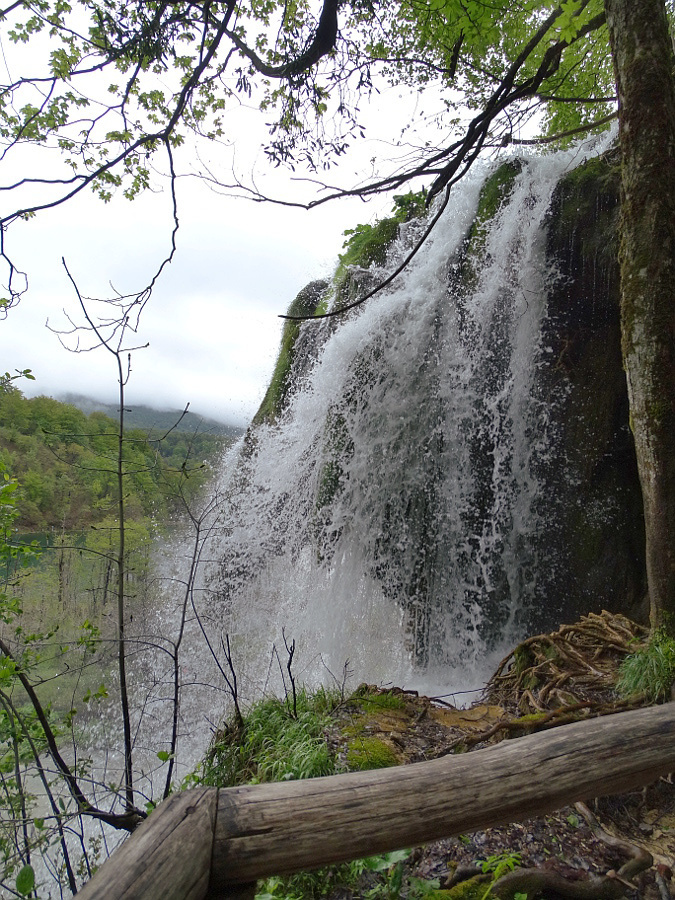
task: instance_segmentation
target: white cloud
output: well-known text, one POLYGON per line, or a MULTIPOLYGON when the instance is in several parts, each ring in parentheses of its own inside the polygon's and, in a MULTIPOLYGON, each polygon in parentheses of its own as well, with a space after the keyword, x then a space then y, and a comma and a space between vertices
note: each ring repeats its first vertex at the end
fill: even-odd
MULTIPOLYGON (((357 198, 327 204, 309 212, 291 207, 245 201, 213 193, 194 176, 178 179, 180 227, 175 261, 166 268, 143 315, 139 342, 151 345, 135 354, 129 392, 130 400, 174 407, 190 402, 196 411, 247 423, 265 392, 276 357, 281 327, 279 316, 308 281, 328 275, 343 244, 342 232, 358 222, 369 221, 389 202, 380 198, 367 205, 357 198)), ((20 384, 25 393, 75 391, 112 401, 116 393, 116 374, 109 355, 102 350, 82 355, 70 355, 44 326, 47 317, 54 328, 68 324, 62 310, 72 317, 77 317, 77 298, 60 260, 64 256, 83 296, 111 296, 111 285, 124 294, 142 289, 167 251, 172 225, 170 196, 162 191, 146 193, 131 203, 120 197, 105 205, 91 195, 78 197, 27 222, 16 223, 8 234, 8 250, 30 276, 30 290, 20 304, 0 325, 0 370, 31 367, 38 381, 20 384)), ((307 197, 314 189, 277 172, 257 174, 259 184, 278 196, 307 197)), ((237 142, 235 163, 252 171, 261 151, 244 127, 248 140, 237 142)), ((365 170, 374 151, 372 140, 357 148, 351 162, 365 170)), ((227 148, 208 146, 208 152, 228 157, 227 148)), ((186 148, 183 170, 195 168, 186 148)), ((346 173, 339 180, 348 184, 353 176, 346 173)), ((31 149, 31 159, 39 160, 38 151, 31 149)))

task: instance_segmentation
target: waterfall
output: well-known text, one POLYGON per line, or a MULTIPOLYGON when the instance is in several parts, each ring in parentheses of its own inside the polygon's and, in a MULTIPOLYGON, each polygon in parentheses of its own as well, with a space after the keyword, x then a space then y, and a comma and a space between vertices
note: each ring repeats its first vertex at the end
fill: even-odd
MULTIPOLYGON (((298 344, 303 351, 285 408, 276 421, 254 427, 221 479, 219 514, 208 555, 206 618, 230 635, 235 656, 246 670, 251 695, 266 687, 285 661, 282 634, 296 641, 295 673, 303 681, 341 679, 346 664, 356 679, 447 692, 480 688, 497 659, 533 626, 555 618, 555 610, 546 610, 546 574, 561 566, 550 546, 557 524, 556 502, 547 491, 547 472, 560 462, 552 410, 565 396, 551 397, 540 389, 541 374, 551 363, 546 339, 547 291, 560 275, 545 260, 545 221, 555 186, 562 175, 586 157, 578 150, 514 162, 512 182, 495 214, 470 233, 486 172, 475 172, 454 188, 447 209, 419 253, 394 283, 339 321, 304 322, 298 344), (275 661, 272 646, 283 651, 275 661)), ((373 284, 394 269, 420 235, 425 223, 413 220, 390 250, 386 266, 366 273, 373 284)))
MULTIPOLYGON (((610 158, 565 176, 599 150, 590 147, 476 171, 453 188, 448 207, 412 262, 388 287, 343 317, 303 323, 295 342, 290 381, 273 420, 258 421, 225 457, 213 494, 156 556, 157 600, 128 634, 136 786, 149 799, 162 795, 172 728, 174 675, 180 687, 175 784, 190 776, 228 711, 235 674, 241 705, 288 686, 290 648, 295 683, 391 684, 469 703, 516 641, 582 612, 637 608, 645 592, 641 500, 620 355, 615 217, 619 183, 610 158), (233 670, 224 656, 228 637, 233 670)), ((123 779, 118 701, 114 698, 91 711, 73 757, 84 758, 92 796, 123 779)), ((352 272, 350 290, 376 285, 399 266, 425 231, 424 220, 407 222, 383 266, 352 272)), ((93 819, 85 834, 115 844, 93 819)))

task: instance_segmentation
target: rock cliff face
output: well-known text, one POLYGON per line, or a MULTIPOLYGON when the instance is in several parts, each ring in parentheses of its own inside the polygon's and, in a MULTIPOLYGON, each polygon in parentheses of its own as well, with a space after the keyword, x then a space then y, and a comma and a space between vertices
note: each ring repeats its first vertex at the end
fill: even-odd
POLYGON ((547 256, 559 273, 548 298, 549 310, 547 329, 553 360, 548 379, 548 390, 566 395, 561 410, 560 432, 563 467, 558 478, 551 478, 551 489, 559 495, 563 512, 561 535, 567 567, 555 584, 561 596, 568 591, 570 615, 606 608, 644 620, 647 614, 642 503, 629 419, 626 381, 621 358, 617 227, 620 183, 618 153, 586 163, 561 180, 554 195, 547 230, 547 256))
MULTIPOLYGON (((473 632, 465 647, 494 647, 503 639, 543 630, 605 608, 645 619, 644 525, 620 351, 617 234, 619 176, 612 152, 565 173, 545 202, 539 237, 525 249, 512 213, 508 223, 503 212, 516 194, 521 205, 534 207, 542 201, 528 195, 529 162, 513 159, 492 173, 480 191, 475 216, 463 240, 448 249, 444 266, 446 285, 435 308, 428 306, 423 323, 408 327, 415 358, 405 363, 399 353, 408 336, 405 316, 415 315, 416 301, 411 299, 370 342, 363 335, 349 359, 350 371, 340 392, 326 403, 323 428, 313 432, 304 456, 314 458, 302 480, 314 494, 304 500, 302 519, 281 529, 305 533, 294 545, 310 542, 315 563, 337 571, 357 545, 343 542, 357 518, 365 526, 358 548, 365 560, 365 575, 400 614, 414 663, 425 665, 443 653, 453 630, 473 632), (496 262, 500 228, 508 225, 512 249, 504 256, 503 291, 493 270, 490 289, 497 294, 489 316, 477 308, 474 296, 485 289, 483 273, 496 262), (532 342, 535 374, 524 376, 520 361, 532 342), (540 272, 524 279, 521 268, 531 265, 535 246, 540 272), (520 326, 535 303, 539 308, 534 326, 520 326), (509 394, 522 388, 528 396, 522 404, 509 394), (394 418, 396 433, 382 434, 394 418), (513 423, 526 404, 522 425, 513 423)), ((309 389, 314 365, 330 340, 352 324, 359 311, 346 317, 286 326, 276 373, 250 433, 248 447, 260 448, 259 428, 281 427, 296 399, 309 389)), ((311 313, 377 282, 380 272, 368 269, 367 249, 364 264, 340 273, 339 284, 312 283, 296 299, 291 309, 311 313)))

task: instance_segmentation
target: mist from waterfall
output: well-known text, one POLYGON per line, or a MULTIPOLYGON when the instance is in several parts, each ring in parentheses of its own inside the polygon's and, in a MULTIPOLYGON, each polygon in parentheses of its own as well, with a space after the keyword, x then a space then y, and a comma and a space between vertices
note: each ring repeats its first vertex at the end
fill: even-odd
MULTIPOLYGON (((498 658, 522 636, 545 598, 539 573, 557 564, 548 554, 548 535, 556 528, 555 499, 546 495, 541 475, 555 460, 555 429, 551 423, 552 398, 539 395, 538 376, 549 360, 541 330, 547 314, 547 287, 559 274, 545 269, 545 219, 558 178, 588 157, 578 150, 523 161, 508 199, 484 229, 480 269, 460 280, 466 236, 473 220, 486 171, 476 171, 453 189, 450 203, 425 245, 394 283, 343 319, 304 323, 298 343, 306 355, 292 386, 291 398, 277 422, 254 428, 219 480, 220 507, 207 555, 204 616, 213 637, 227 631, 241 675, 242 695, 253 698, 266 689, 279 689, 286 657, 282 637, 297 642, 293 669, 300 682, 341 680, 346 665, 355 680, 397 685, 445 694, 481 688, 498 658)), ((424 229, 423 221, 404 225, 383 269, 367 274, 373 284, 399 264, 424 229)))

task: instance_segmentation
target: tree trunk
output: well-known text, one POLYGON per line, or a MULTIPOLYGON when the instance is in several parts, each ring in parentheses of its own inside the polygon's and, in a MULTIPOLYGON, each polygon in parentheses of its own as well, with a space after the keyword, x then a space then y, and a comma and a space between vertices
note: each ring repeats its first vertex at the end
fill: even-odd
POLYGON ((675 108, 674 59, 663 0, 604 0, 619 98, 619 122, 622 159, 621 281, 622 303, 622 350, 628 385, 631 419, 643 497, 646 534, 647 573, 652 627, 666 626, 675 637, 675 108))

